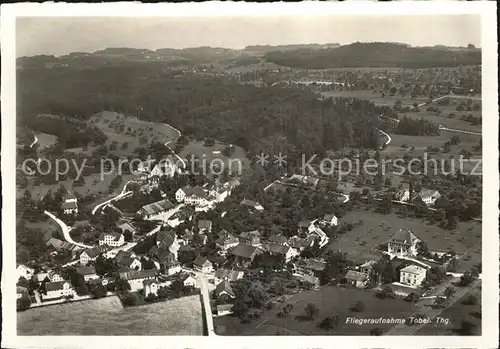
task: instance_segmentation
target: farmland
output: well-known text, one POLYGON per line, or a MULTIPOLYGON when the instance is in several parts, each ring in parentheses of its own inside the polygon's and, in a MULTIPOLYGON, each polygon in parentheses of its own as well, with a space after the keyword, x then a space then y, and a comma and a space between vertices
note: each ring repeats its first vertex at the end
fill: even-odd
POLYGON ((351 231, 347 232, 331 242, 329 249, 340 250, 347 253, 349 258, 361 263, 371 259, 378 259, 380 252, 376 248, 381 244, 385 244, 398 229, 408 229, 425 242, 431 251, 453 250, 460 256, 459 263, 459 272, 469 270, 475 264, 481 262, 481 222, 458 222, 456 230, 446 230, 433 224, 428 224, 420 219, 408 217, 404 218, 393 214, 384 215, 368 211, 357 210, 344 216, 339 220, 344 224, 352 223, 354 227, 351 231), (358 225, 353 224, 359 221, 363 222, 358 225))
POLYGON ((446 318, 450 320, 450 324, 445 326, 434 323, 428 324, 421 328, 415 335, 458 335, 457 331, 460 327, 460 323, 464 320, 472 323, 476 326, 476 330, 475 334, 480 335, 481 333, 481 292, 479 286, 476 287, 459 299, 451 306, 443 311, 440 315, 442 318, 446 318), (477 296, 478 304, 463 304, 472 295, 477 296))
POLYGON ((50 306, 31 309, 17 314, 18 328, 18 335, 152 335, 203 335, 203 329, 201 303, 198 296, 190 296, 159 303, 137 307, 123 308, 118 298, 113 296, 105 298, 50 306))
POLYGON ((294 335, 369 335, 371 329, 378 327, 386 330, 394 325, 387 324, 359 325, 346 323, 346 317, 378 318, 383 317, 390 318, 395 316, 402 319, 413 312, 412 304, 400 299, 392 300, 387 299, 383 300, 379 299, 370 291, 332 286, 324 286, 316 291, 303 292, 290 298, 287 303, 293 304, 293 309, 287 317, 281 318, 276 316, 277 310, 263 312, 260 318, 249 324, 242 324, 230 316, 215 318, 215 325, 225 327, 225 332, 219 335, 276 335, 276 333, 294 335), (318 324, 325 316, 337 315, 340 319, 337 328, 329 330, 319 329, 318 324), (314 303, 319 309, 319 313, 316 319, 311 321, 304 317, 304 307, 309 303, 314 303), (353 304, 361 300, 365 305, 365 310, 360 313, 350 310, 353 304))

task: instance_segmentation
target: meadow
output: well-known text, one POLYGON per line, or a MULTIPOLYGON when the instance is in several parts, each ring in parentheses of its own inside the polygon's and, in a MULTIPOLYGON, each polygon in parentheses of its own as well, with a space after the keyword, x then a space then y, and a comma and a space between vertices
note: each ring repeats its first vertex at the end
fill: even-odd
POLYGON ((143 335, 203 335, 203 323, 200 297, 196 295, 143 306, 124 308, 116 296, 70 303, 54 305, 26 310, 17 314, 17 323, 18 335, 40 336, 45 335, 94 335, 101 336, 134 335, 138 336, 143 335))

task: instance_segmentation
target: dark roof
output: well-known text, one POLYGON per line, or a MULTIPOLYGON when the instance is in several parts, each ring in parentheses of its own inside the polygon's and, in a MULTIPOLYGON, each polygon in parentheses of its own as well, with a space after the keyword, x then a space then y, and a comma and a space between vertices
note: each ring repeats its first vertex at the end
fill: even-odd
POLYGON ((239 236, 240 238, 247 239, 253 239, 255 237, 260 238, 261 233, 257 230, 253 230, 253 231, 242 232, 239 236))
POLYGON ((57 251, 66 250, 71 251, 81 249, 80 247, 71 243, 54 238, 50 238, 46 243, 46 246, 54 248, 57 251))
POLYGON ((407 230, 399 229, 399 231, 397 232, 391 237, 390 242, 408 245, 413 245, 414 242, 417 238, 411 231, 407 230))
POLYGON ((63 202, 61 205, 62 209, 73 209, 78 207, 77 203, 75 202, 63 202))
POLYGON ((207 262, 211 265, 212 263, 206 258, 202 256, 198 256, 193 262, 193 265, 200 266, 200 267, 204 266, 207 262))
POLYGON ((215 292, 217 296, 221 294, 224 290, 225 291, 230 295, 234 297, 234 292, 229 282, 227 281, 223 281, 216 286, 215 292))
POLYGON ((201 229, 211 229, 212 227, 212 221, 210 220, 200 220, 198 223, 198 228, 201 229))
POLYGON ((176 239, 176 232, 170 229, 161 229, 157 234, 157 243, 164 245, 168 247, 172 245, 176 239))
POLYGON ((345 276, 346 279, 351 280, 360 281, 362 282, 367 280, 368 276, 366 273, 358 272, 359 271, 348 270, 347 274, 345 276))
POLYGON ((230 251, 230 254, 239 257, 247 259, 249 259, 253 258, 256 254, 260 254, 262 252, 261 251, 258 247, 254 247, 254 246, 242 243, 241 243, 236 246, 230 251))
POLYGON ((94 259, 92 258, 97 258, 101 253, 101 249, 97 246, 94 247, 90 249, 84 250, 86 251, 82 252, 87 254, 89 258, 94 259))
POLYGON ((77 267, 76 270, 77 273, 83 275, 91 275, 96 273, 95 267, 93 266, 85 266, 83 267, 77 267))
POLYGON ((287 238, 282 235, 273 235, 269 237, 268 241, 280 244, 284 244, 287 243, 287 238))
POLYGON ((325 214, 323 218, 323 220, 327 221, 331 221, 333 219, 337 217, 333 214, 325 214))
POLYGON ((194 196, 192 195, 204 198, 202 197, 207 197, 208 195, 208 194, 202 187, 196 186, 198 187, 186 187, 182 188, 186 196, 194 196))
POLYGON ((46 292, 47 291, 53 291, 62 289, 64 284, 67 283, 69 283, 69 281, 61 281, 59 282, 47 282, 45 285, 46 292))
POLYGON ((240 241, 233 235, 224 230, 224 231, 219 234, 220 237, 219 238, 216 242, 217 244, 222 245, 236 243, 240 241))
POLYGON ((128 230, 131 232, 133 232, 137 230, 137 228, 129 222, 125 222, 117 226, 123 231, 128 230))
POLYGON ((269 253, 276 254, 286 255, 290 248, 291 247, 279 244, 272 243, 268 244, 267 249, 269 253))
POLYGON ((236 281, 241 273, 244 273, 241 271, 239 271, 224 269, 221 268, 216 271, 214 276, 219 279, 227 279, 231 281, 236 281))
POLYGON ((144 269, 146 270, 142 270, 138 271, 134 270, 126 272, 120 272, 119 275, 121 279, 128 280, 140 279, 144 278, 153 277, 157 274, 155 269, 144 269))
POLYGON ((251 200, 243 199, 240 204, 242 205, 254 207, 261 206, 259 203, 251 200))
POLYGON ((147 205, 141 206, 143 207, 139 210, 140 214, 141 212, 148 215, 152 215, 159 214, 174 208, 175 206, 174 204, 167 199, 165 199, 147 205))

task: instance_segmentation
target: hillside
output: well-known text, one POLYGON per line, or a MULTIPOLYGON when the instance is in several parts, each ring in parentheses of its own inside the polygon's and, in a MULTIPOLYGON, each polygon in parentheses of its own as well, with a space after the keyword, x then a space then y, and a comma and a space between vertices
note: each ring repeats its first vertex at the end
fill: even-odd
POLYGON ((303 48, 298 50, 269 52, 264 56, 267 61, 280 65, 297 68, 312 69, 321 69, 351 67, 380 67, 419 68, 450 67, 462 65, 476 65, 481 64, 481 51, 465 49, 457 51, 432 49, 428 48, 411 47, 407 45, 387 43, 354 43, 333 49, 332 48, 317 50, 303 48))

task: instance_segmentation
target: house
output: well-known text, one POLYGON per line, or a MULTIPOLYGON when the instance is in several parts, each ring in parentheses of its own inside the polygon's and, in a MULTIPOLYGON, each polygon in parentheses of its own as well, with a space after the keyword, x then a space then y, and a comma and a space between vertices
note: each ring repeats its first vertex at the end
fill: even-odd
POLYGON ((299 251, 303 251, 306 248, 312 247, 315 244, 317 237, 312 235, 305 238, 303 238, 296 236, 291 237, 288 241, 288 245, 293 248, 299 251))
POLYGON ((150 181, 154 183, 158 183, 160 178, 165 176, 171 179, 176 173, 180 173, 180 169, 173 160, 171 157, 166 159, 162 159, 159 163, 154 166, 149 175, 150 181))
POLYGON ((78 212, 78 208, 77 199, 71 192, 67 192, 62 198, 61 209, 62 210, 64 214, 77 214, 78 212))
POLYGON ((22 264, 18 266, 16 270, 17 274, 17 280, 20 280, 18 279, 23 278, 27 280, 31 280, 34 274, 34 269, 26 266, 22 264))
POLYGON ((282 235, 271 235, 268 239, 268 243, 278 244, 281 245, 288 246, 288 240, 282 235))
POLYGON ((166 213, 171 212, 177 207, 167 199, 165 199, 153 203, 142 206, 137 212, 137 215, 144 219, 153 220, 159 216, 166 213))
POLYGON ((177 238, 175 231, 168 229, 162 229, 157 233, 157 237, 156 240, 158 248, 162 247, 167 249, 168 251, 174 255, 176 260, 178 257, 178 252, 180 245, 177 238))
POLYGON ((289 246, 271 243, 268 244, 267 245, 267 251, 272 255, 278 255, 283 256, 284 260, 288 263, 289 262, 300 253, 289 246))
POLYGON ((47 300, 51 300, 60 298, 65 297, 69 297, 74 295, 73 289, 71 283, 63 280, 64 281, 50 282, 45 284, 46 295, 42 296, 44 301, 47 300))
POLYGON ((366 262, 359 267, 359 271, 368 275, 369 279, 374 273, 374 266, 376 263, 376 261, 372 260, 366 262))
POLYGON ((436 190, 425 189, 421 189, 419 193, 413 193, 410 199, 410 194, 409 189, 404 189, 396 193, 395 198, 400 201, 405 202, 413 202, 419 196, 425 204, 430 206, 435 204, 435 203, 442 195, 436 190))
POLYGON ((160 281, 156 279, 148 279, 143 281, 143 284, 144 296, 147 297, 151 294, 157 297, 158 291, 161 287, 168 287, 172 282, 169 280, 160 281))
POLYGON ((302 232, 308 233, 312 233, 316 227, 315 228, 314 221, 305 220, 298 222, 298 228, 299 233, 304 233, 302 232))
POLYGON ((243 199, 240 204, 241 205, 249 207, 255 210, 260 211, 264 210, 263 206, 260 203, 253 201, 245 199, 243 199))
POLYGON ((202 234, 206 232, 209 233, 211 233, 212 229, 212 221, 210 220, 200 220, 198 223, 198 230, 200 234, 202 234))
POLYGON ((91 261, 95 261, 100 254, 102 253, 101 249, 97 246, 94 247, 86 250, 81 253, 80 258, 80 264, 82 265, 86 265, 91 261))
POLYGON ((46 280, 50 282, 50 281, 48 278, 48 273, 46 272, 42 272, 34 274, 33 279, 38 285, 40 285, 46 280))
POLYGON ((347 282, 347 284, 351 285, 357 288, 364 288, 367 286, 368 282, 368 275, 364 273, 357 271, 352 270, 348 270, 347 275, 346 273, 345 278, 347 282))
POLYGON ((414 287, 419 287, 426 278, 426 268, 416 265, 410 265, 400 270, 400 283, 408 285, 414 287))
POLYGON ((99 237, 99 245, 106 245, 112 247, 118 247, 124 244, 125 243, 123 233, 111 232, 109 233, 101 233, 99 237))
POLYGON ((400 230, 394 234, 388 242, 388 252, 391 254, 411 256, 415 256, 417 253, 417 245, 420 240, 409 230, 398 229, 400 230))
POLYGON ((197 284, 196 280, 192 275, 185 273, 181 276, 180 280, 182 283, 184 287, 190 287, 197 288, 197 284))
POLYGON ((213 271, 213 266, 211 262, 207 259, 205 257, 199 256, 193 261, 193 269, 205 273, 209 273, 213 271))
POLYGON ((224 230, 219 233, 219 237, 216 242, 216 246, 220 249, 224 251, 228 251, 227 250, 236 246, 239 244, 239 239, 225 230, 224 230))
POLYGON ((96 273, 95 267, 93 266, 84 266, 82 267, 77 267, 76 269, 76 273, 83 276, 85 282, 89 282, 91 280, 98 279, 99 277, 96 273))
POLYGON ((217 183, 210 189, 209 194, 215 198, 216 202, 220 202, 224 201, 227 197, 231 195, 233 189, 237 187, 240 183, 239 181, 235 180, 231 181, 230 181, 223 184, 217 183))
POLYGON ((244 276, 244 272, 240 271, 224 269, 221 268, 216 271, 214 277, 214 284, 217 285, 221 282, 224 281, 235 281, 240 279, 244 276))
POLYGON ((217 298, 222 296, 225 295, 226 295, 231 298, 235 298, 235 294, 229 282, 227 281, 223 281, 217 285, 214 291, 215 295, 217 298))
POLYGON ((117 262, 118 266, 123 267, 134 270, 141 270, 142 266, 142 264, 139 259, 133 257, 131 254, 124 251, 120 251, 116 254, 115 258, 116 262, 117 262))
POLYGON ((420 296, 422 295, 424 291, 422 289, 397 282, 393 282, 390 286, 395 295, 400 296, 407 297, 413 294, 414 295, 420 296))
POLYGON ((300 259, 293 264, 294 270, 294 274, 309 275, 313 275, 321 272, 326 268, 326 263, 324 260, 320 259, 308 258, 310 259, 300 259))
POLYGON ((143 288, 143 281, 146 280, 155 278, 157 271, 153 269, 143 270, 138 271, 134 270, 125 272, 120 272, 119 275, 120 279, 127 280, 131 287, 131 292, 135 292, 142 288, 143 288))
MULTIPOLYGON (((208 191, 201 187, 197 187, 185 186, 185 187, 178 189, 175 194, 176 200, 181 203, 184 203, 195 206, 205 206, 210 204, 208 191)), ((215 197, 213 200, 215 201, 215 197)))
POLYGON ((258 247, 243 243, 240 243, 235 247, 230 250, 229 251, 229 255, 235 256, 238 259, 244 262, 252 262, 256 255, 261 254, 263 251, 259 248, 258 247))
POLYGON ((337 226, 338 224, 338 218, 333 214, 325 214, 322 220, 321 219, 321 224, 327 226, 337 226))
POLYGON ((156 247, 156 251, 153 256, 158 260, 160 267, 161 273, 168 275, 173 275, 181 271, 181 266, 177 259, 176 255, 171 252, 168 248, 164 246, 156 247))
POLYGON ((319 279, 318 277, 310 275, 308 275, 294 274, 294 275, 297 279, 299 282, 299 284, 314 288, 312 289, 316 289, 319 288, 319 283, 320 285, 319 279))
POLYGON ((126 231, 129 231, 132 235, 132 237, 136 234, 137 230, 137 228, 129 222, 125 222, 118 225, 117 228, 120 229, 121 233, 124 234, 125 234, 126 231))
POLYGON ((166 222, 169 226, 173 228, 176 227, 182 223, 192 220, 194 212, 194 210, 188 206, 186 206, 174 213, 168 218, 166 222))
POLYGON ((180 203, 184 202, 185 196, 188 195, 188 194, 192 188, 192 187, 188 185, 186 186, 181 188, 176 191, 175 196, 176 200, 180 203))
POLYGON ((220 316, 229 315, 233 313, 232 308, 233 308, 233 304, 220 304, 222 305, 217 305, 217 316, 220 316))
POLYGON ((48 248, 57 252, 64 252, 68 251, 71 252, 72 256, 74 256, 79 252, 83 249, 82 248, 78 246, 71 243, 54 238, 50 238, 46 243, 46 245, 48 248))
POLYGON ((54 271, 49 271, 47 276, 51 283, 52 282, 59 282, 64 281, 64 279, 61 274, 61 273, 54 271))
POLYGON ((316 188, 317 185, 319 181, 319 179, 317 178, 306 176, 295 174, 293 174, 288 180, 287 182, 304 185, 304 186, 312 188, 316 188))
POLYGON ((244 232, 239 235, 239 240, 242 244, 243 243, 255 246, 260 245, 260 232, 257 230, 253 230, 255 231, 244 232))

